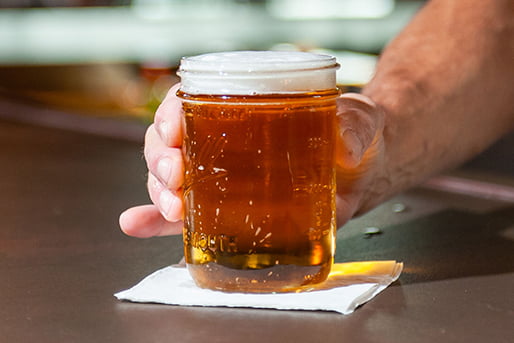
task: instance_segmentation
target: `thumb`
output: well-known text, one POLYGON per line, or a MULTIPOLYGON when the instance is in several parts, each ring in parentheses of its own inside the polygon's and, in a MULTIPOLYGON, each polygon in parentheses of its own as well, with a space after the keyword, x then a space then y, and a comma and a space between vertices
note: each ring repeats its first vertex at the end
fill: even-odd
POLYGON ((360 164, 366 150, 370 147, 374 140, 376 135, 383 131, 384 114, 371 99, 363 95, 355 93, 347 93, 340 96, 337 101, 337 117, 339 128, 339 134, 337 148, 337 160, 340 165, 346 168, 354 168, 360 164))

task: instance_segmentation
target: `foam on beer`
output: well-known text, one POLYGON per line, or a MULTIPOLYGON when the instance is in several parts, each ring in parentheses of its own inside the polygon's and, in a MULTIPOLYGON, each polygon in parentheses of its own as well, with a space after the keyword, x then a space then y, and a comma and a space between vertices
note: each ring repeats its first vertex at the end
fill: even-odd
POLYGON ((230 52, 212 53, 183 58, 178 73, 181 78, 181 91, 190 94, 243 95, 297 93, 319 90, 334 89, 336 82, 336 70, 339 66, 334 57, 320 54, 302 52, 282 51, 236 51, 230 52))

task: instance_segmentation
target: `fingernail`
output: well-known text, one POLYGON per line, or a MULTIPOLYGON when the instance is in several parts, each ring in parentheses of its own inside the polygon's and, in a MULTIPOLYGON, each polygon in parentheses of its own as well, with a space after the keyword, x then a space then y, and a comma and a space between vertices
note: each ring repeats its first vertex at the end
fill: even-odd
POLYGON ((171 175, 172 166, 172 162, 170 158, 166 157, 165 157, 161 159, 160 159, 157 166, 157 175, 163 183, 167 184, 171 175))
POLYGON ((159 196, 159 207, 164 217, 167 217, 172 205, 172 204, 174 200, 174 196, 173 195, 169 190, 166 189, 162 191, 161 192, 159 196))
POLYGON ((158 129, 159 135, 161 138, 165 143, 167 145, 169 140, 168 139, 169 123, 168 125, 167 121, 161 121, 158 126, 158 129))
POLYGON ((349 129, 348 129, 343 132, 343 133, 342 137, 345 145, 352 159, 353 159, 357 162, 361 162, 360 161, 364 152, 364 147, 361 141, 358 137, 355 132, 349 129))

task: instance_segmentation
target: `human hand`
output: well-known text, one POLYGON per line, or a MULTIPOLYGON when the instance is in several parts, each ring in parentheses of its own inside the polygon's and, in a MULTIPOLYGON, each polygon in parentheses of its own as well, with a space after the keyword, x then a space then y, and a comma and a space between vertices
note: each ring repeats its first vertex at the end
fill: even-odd
MULTIPOLYGON (((130 208, 120 215, 120 228, 128 235, 139 237, 147 237, 163 235, 178 234, 182 232, 183 224, 182 220, 183 208, 181 193, 184 167, 181 153, 182 135, 181 102, 175 95, 179 85, 172 87, 156 113, 154 123, 147 129, 144 154, 149 169, 148 190, 153 205, 146 205, 130 208)), ((369 189, 374 182, 383 160, 383 114, 369 98, 358 94, 346 93, 338 99, 339 138, 337 148, 338 163, 337 174, 338 193, 337 202, 338 226, 342 225, 366 205, 369 189)))
POLYGON ((336 155, 337 155, 337 195, 336 199, 337 215, 337 224, 339 228, 353 217, 369 210, 382 201, 389 183, 385 170, 384 137, 384 126, 385 118, 384 111, 369 98, 363 95, 355 93, 345 93, 338 100, 337 114, 339 126, 339 131, 336 155))
POLYGON ((181 101, 175 96, 180 84, 172 86, 156 112, 154 122, 147 130, 145 137, 144 155, 149 170, 147 186, 149 194, 153 204, 133 207, 128 209, 120 215, 119 221, 122 231, 128 235, 142 238, 146 237, 176 234, 182 233, 183 225, 182 220, 183 212, 182 195, 181 195, 184 171, 181 148, 182 142, 182 136, 181 101))

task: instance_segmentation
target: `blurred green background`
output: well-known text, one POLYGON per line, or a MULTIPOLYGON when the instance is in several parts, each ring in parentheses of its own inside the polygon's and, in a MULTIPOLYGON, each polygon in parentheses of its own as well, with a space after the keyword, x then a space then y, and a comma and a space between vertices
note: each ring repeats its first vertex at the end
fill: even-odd
POLYGON ((225 50, 293 50, 320 51, 335 55, 341 65, 338 75, 339 86, 358 90, 372 75, 377 56, 390 39, 396 35, 422 5, 423 1, 378 0, 1 0, 0 5, 0 101, 20 102, 95 116, 121 116, 149 122, 156 107, 170 86, 179 80, 174 72, 182 56, 225 50))

